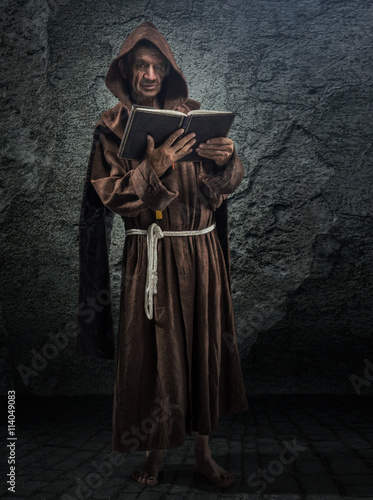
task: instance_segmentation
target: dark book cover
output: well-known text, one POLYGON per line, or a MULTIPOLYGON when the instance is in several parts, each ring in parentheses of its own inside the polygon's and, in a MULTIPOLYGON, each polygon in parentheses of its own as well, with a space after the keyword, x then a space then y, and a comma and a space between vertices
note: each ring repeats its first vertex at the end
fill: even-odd
MULTIPOLYGON (((131 160, 140 160, 144 158, 147 145, 146 137, 148 134, 152 136, 155 142, 155 148, 161 146, 168 137, 175 131, 180 128, 185 128, 185 135, 192 132, 196 133, 196 141, 194 148, 199 144, 205 142, 209 139, 215 137, 226 137, 235 117, 235 113, 198 110, 190 112, 188 115, 175 111, 169 110, 161 110, 139 106, 133 106, 123 136, 118 152, 120 158, 131 160)), ((178 161, 200 161, 203 159, 194 151, 178 161)))
MULTIPOLYGON (((217 137, 225 137, 227 136, 236 115, 234 113, 220 112, 215 113, 197 114, 188 115, 186 119, 188 122, 185 129, 185 135, 192 132, 196 133, 196 142, 193 148, 196 148, 200 143, 204 143, 209 139, 217 137)), ((194 149, 191 153, 183 157, 180 161, 200 161, 205 159, 199 155, 194 149)))
POLYGON ((127 123, 119 149, 118 154, 120 158, 132 160, 139 160, 144 157, 147 145, 147 141, 146 137, 148 134, 152 136, 155 142, 155 148, 161 146, 166 139, 176 130, 180 128, 186 115, 182 113, 169 112, 168 110, 161 110, 168 113, 161 113, 153 108, 149 108, 137 106, 133 106, 132 110, 127 123))

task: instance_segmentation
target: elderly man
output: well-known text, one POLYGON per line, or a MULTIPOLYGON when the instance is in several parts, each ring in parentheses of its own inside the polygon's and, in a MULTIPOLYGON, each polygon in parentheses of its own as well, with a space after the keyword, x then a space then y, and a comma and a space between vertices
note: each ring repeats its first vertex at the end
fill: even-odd
POLYGON ((111 331, 110 301, 104 291, 109 289, 107 253, 111 215, 115 213, 123 217, 126 233, 123 258, 122 285, 114 393, 112 449, 121 452, 146 450, 146 460, 131 473, 134 480, 151 485, 157 483, 158 472, 162 470, 164 450, 183 445, 186 434, 195 433, 195 469, 221 488, 232 484, 234 478, 213 460, 208 442, 210 432, 218 427, 218 416, 247 410, 247 403, 236 342, 236 335, 230 288, 229 249, 227 238, 226 199, 239 185, 243 177, 243 167, 229 138, 212 138, 204 144, 197 144, 193 134, 184 135, 182 129, 176 131, 157 149, 152 137, 148 136, 147 148, 141 161, 120 160, 117 151, 132 104, 189 112, 201 105, 188 98, 187 84, 166 40, 151 23, 144 22, 127 37, 117 57, 111 62, 105 84, 120 101, 116 106, 103 113, 96 127, 83 201, 80 226, 80 292, 81 306, 88 304, 88 297, 102 298, 90 319, 82 306, 79 313, 80 326, 77 338, 77 353, 110 358, 114 352, 111 331), (155 253, 158 262, 156 273, 156 290, 150 291, 148 261, 155 253), (192 163, 181 161, 195 147, 202 161, 192 163))

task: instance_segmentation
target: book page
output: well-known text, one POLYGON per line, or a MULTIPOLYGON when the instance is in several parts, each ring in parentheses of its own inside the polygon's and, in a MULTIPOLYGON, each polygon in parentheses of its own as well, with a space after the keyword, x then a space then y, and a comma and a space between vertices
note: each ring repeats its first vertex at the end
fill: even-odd
POLYGON ((200 115, 207 114, 211 114, 216 115, 220 114, 224 115, 228 114, 229 115, 234 114, 234 113, 227 111, 220 111, 202 110, 193 110, 189 112, 188 115, 195 115, 202 114, 200 115))
POLYGON ((133 113, 143 112, 149 114, 155 113, 156 114, 169 115, 173 115, 186 116, 185 114, 179 111, 173 110, 158 109, 156 108, 141 106, 136 107, 135 106, 134 109, 133 113))

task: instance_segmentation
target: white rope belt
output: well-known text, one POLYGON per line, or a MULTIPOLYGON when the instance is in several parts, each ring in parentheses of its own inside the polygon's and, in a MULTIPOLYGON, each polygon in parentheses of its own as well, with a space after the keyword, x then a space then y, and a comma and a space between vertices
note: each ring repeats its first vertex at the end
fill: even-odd
POLYGON ((125 235, 147 235, 147 257, 148 261, 147 266, 147 275, 145 291, 145 312, 148 319, 153 319, 153 297, 157 292, 157 271, 158 259, 157 244, 159 239, 168 236, 187 236, 202 235, 210 232, 215 229, 216 223, 202 230, 180 231, 162 231, 159 225, 155 223, 151 224, 147 230, 137 229, 130 229, 125 232, 125 235))

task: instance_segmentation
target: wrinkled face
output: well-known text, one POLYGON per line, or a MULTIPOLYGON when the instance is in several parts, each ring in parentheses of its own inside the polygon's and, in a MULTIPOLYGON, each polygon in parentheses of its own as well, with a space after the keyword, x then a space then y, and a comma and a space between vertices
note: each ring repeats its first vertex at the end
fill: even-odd
POLYGON ((142 47, 139 48, 135 49, 134 62, 129 77, 129 81, 133 89, 138 96, 140 102, 155 98, 161 90, 162 82, 165 76, 166 68, 166 63, 164 58, 158 49, 153 49, 142 47))

